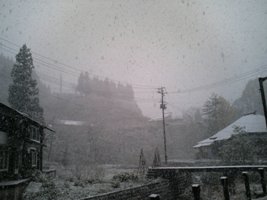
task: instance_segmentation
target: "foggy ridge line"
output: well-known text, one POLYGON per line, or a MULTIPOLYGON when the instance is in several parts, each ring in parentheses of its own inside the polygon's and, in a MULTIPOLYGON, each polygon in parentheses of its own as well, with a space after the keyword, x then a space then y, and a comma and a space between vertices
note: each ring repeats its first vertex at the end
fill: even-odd
MULTIPOLYGON (((49 80, 45 80, 44 78, 39 76, 38 78, 42 81, 47 83, 48 81, 51 85, 51 82, 55 83, 52 85, 57 87, 59 83, 59 79, 56 78, 48 75, 46 74, 42 74, 41 72, 42 76, 46 76, 49 80)), ((66 81, 64 81, 62 85, 63 87, 68 89, 75 90, 75 87, 74 87, 77 83, 66 81)), ((136 97, 133 99, 140 100, 148 100, 152 101, 155 99, 141 98, 136 98, 136 97)), ((128 95, 122 94, 124 95, 118 95, 121 97, 131 97, 128 95)), ((149 92, 141 92, 144 93, 150 94, 153 91, 149 92)), ((103 91, 101 90, 93 89, 95 90, 93 91, 103 91)), ((117 97, 113 97, 118 99, 120 98, 117 97)), ((12 53, 15 53, 13 52, 9 51, 12 53)), ((139 92, 135 92, 133 93, 137 93, 139 92)), ((39 71, 38 73, 40 73, 39 71)), ((38 64, 38 61, 37 62, 38 64)))
MULTIPOLYGON (((46 82, 52 83, 51 82, 55 83, 54 86, 58 86, 59 82, 56 82, 59 80, 55 78, 46 74, 42 74, 47 77, 51 79, 49 80, 44 80, 43 78, 39 77, 38 77, 41 81, 46 82)), ((65 81, 63 82, 70 84, 68 85, 62 85, 63 87, 68 89, 75 90, 75 87, 72 87, 76 85, 76 84, 71 82, 65 81)), ((155 99, 144 98, 134 97, 135 100, 147 101, 152 102, 150 101, 155 101, 155 99)), ((130 97, 129 95, 121 94, 117 97, 112 97, 115 99, 121 99, 118 97, 130 97)), ((51 95, 58 98, 58 96, 57 96, 52 93, 51 94, 51 95)), ((101 90, 93 89, 93 91, 103 91, 101 90)), ((40 96, 44 96, 43 95, 39 93, 40 96)), ((5 77, 4 77, 4 78, 8 79, 5 77)), ((61 99, 64 100, 64 98, 61 99)), ((136 93, 135 91, 134 93, 136 93)))
MULTIPOLYGON (((262 67, 267 65, 264 65, 259 68, 255 70, 243 73, 241 76, 237 76, 226 79, 213 83, 197 87, 185 90, 169 92, 169 94, 177 94, 193 92, 199 91, 216 87, 218 87, 224 84, 230 84, 237 81, 243 80, 252 76, 257 75, 254 73, 258 73, 260 72, 262 67)), ((62 70, 62 68, 59 69, 58 66, 51 63, 47 63, 47 62, 35 57, 34 59, 37 59, 37 63, 43 63, 40 65, 44 66, 45 65, 50 68, 64 73, 68 73, 76 77, 73 72, 71 73, 68 71, 62 70), (51 67, 51 65, 55 67, 57 67, 55 68, 51 67)), ((132 87, 136 89, 139 87, 140 90, 141 89, 153 89, 151 88, 147 88, 138 86, 138 87, 132 87)), ((18 51, 16 50, 1 43, 1 45, 6 47, 14 51, 18 51)), ((12 45, 19 46, 7 40, 0 37, 0 39, 1 39, 8 42, 14 44, 12 45)), ((55 60, 44 56, 43 57, 45 58, 54 61, 59 62, 55 60)), ((74 83, 67 82, 71 85, 74 83)), ((69 67, 71 69, 74 71, 75 71, 73 68, 69 67)), ((267 70, 265 69, 266 70, 261 70, 263 71, 267 70)), ((16 53, 14 52, 13 52, 11 53, 16 53)), ((37 53, 36 53, 34 54, 39 54, 37 53)), ((75 89, 73 88, 72 88, 70 89, 75 89)), ((76 74, 78 73, 77 71, 76 74)))
MULTIPOLYGON (((224 84, 229 84, 255 76, 257 72, 258 73, 261 72, 261 70, 260 69, 267 65, 264 65, 259 68, 258 69, 243 73, 240 77, 237 76, 226 79, 213 83, 197 87, 185 90, 180 91, 176 91, 168 92, 170 94, 179 94, 186 93, 195 92, 203 90, 210 89, 215 87, 219 87, 224 84)), ((76 77, 74 74, 67 71, 61 70, 57 68, 54 68, 50 67, 51 65, 55 66, 55 65, 48 63, 37 58, 37 60, 36 62, 40 64, 40 62, 40 61, 44 63, 45 64, 41 64, 43 66, 45 65, 50 68, 64 73, 68 73, 76 77)), ((150 89, 148 88, 144 88, 140 87, 139 89, 150 89)), ((14 51, 16 51, 15 49, 8 47, 14 51)), ((45 79, 40 78, 45 82, 48 82, 44 80, 45 79)), ((13 52, 8 50, 9 52, 14 53, 16 52, 13 52)), ((68 82, 71 85, 74 83, 68 82)), ((139 87, 132 87, 136 89, 139 87)), ((57 80, 59 79, 55 78, 53 79, 57 80)), ((69 87, 69 89, 73 89, 75 88, 71 88, 69 87)), ((263 71, 267 70, 267 69, 264 69, 263 71)), ((63 86, 67 88, 68 88, 67 86, 63 86)), ((63 81, 66 82, 68 81, 63 81)), ((1 45, 3 45, 2 43, 1 45)), ((4 46, 6 46, 5 44, 4 46)), ((153 92, 152 90, 151 92, 153 92)), ((144 91, 143 93, 145 93, 144 91)), ((148 93, 150 93, 149 91, 148 93)), ((153 98, 152 100, 154 100, 153 98)), ((36 57, 35 58, 36 60, 36 57)))
MULTIPOLYGON (((179 94, 184 93, 195 92, 203 90, 221 86, 223 84, 230 84, 234 82, 246 79, 251 77, 252 76, 257 75, 254 73, 258 73, 260 72, 264 65, 260 68, 247 72, 243 73, 240 78, 240 75, 239 77, 237 76, 219 81, 214 83, 201 86, 193 88, 187 90, 179 91, 169 92, 169 94, 179 94)), ((63 81, 66 82, 71 86, 69 87, 64 85, 64 87, 73 90, 74 88, 72 87, 74 83, 63 81)), ((53 69, 61 72, 68 73, 68 72, 60 70, 57 68, 51 68, 53 69)), ((152 100, 150 101, 155 101, 155 99, 140 99, 143 100, 148 100, 146 101, 152 100)), ((43 61, 49 68, 49 64, 50 65, 56 66, 55 65, 47 63, 47 65, 45 61, 43 61)), ((37 63, 41 63, 38 61, 41 60, 37 58, 37 63)), ((47 81, 42 78, 41 79, 42 81, 47 82, 47 81)), ((16 51, 15 49, 8 47, 14 51, 16 51)), ((59 79, 52 77, 55 79, 54 82, 59 79)), ((15 54, 16 53, 8 50, 10 52, 15 54)), ((42 64, 40 65, 44 66, 44 64, 42 64)), ((138 98, 136 98, 134 99, 138 100, 138 98)), ((137 89, 136 87, 133 88, 137 89)), ((263 71, 267 70, 265 69, 266 70, 262 70, 263 71)), ((58 86, 56 85, 55 85, 53 86, 58 86)), ((143 88, 141 89, 146 89, 144 88, 143 88)), ((144 92, 142 93, 147 93, 145 92, 144 92)), ((148 87, 147 89, 149 89, 148 87)), ((153 92, 152 90, 151 92, 153 92)), ((148 93, 150 93, 149 91, 148 93)), ((73 76, 73 73, 72 74, 73 76)))
MULTIPOLYGON (((48 75, 47 74, 43 74, 42 76, 46 76, 49 80, 45 80, 44 78, 39 76, 39 79, 43 82, 52 84, 54 87, 58 87, 59 81, 60 80, 56 78, 48 75)), ((64 88, 72 90, 75 90, 75 87, 76 83, 72 82, 64 81, 62 85, 63 87, 64 88)), ((150 98, 152 99, 144 98, 134 97, 134 100, 138 100, 138 103, 153 103, 157 100, 150 98)), ((131 97, 128 95, 122 94, 124 95, 120 95, 117 97, 112 97, 115 99, 121 99, 118 97, 131 97)), ((150 94, 150 92, 141 92, 144 93, 150 94)), ((102 91, 100 90, 94 89, 94 91, 102 91)), ((135 94, 139 92, 134 92, 135 94)), ((56 95, 55 97, 57 97, 56 95)))
MULTIPOLYGON (((37 73, 42 75, 43 76, 38 78, 41 80, 42 80, 42 81, 47 83, 47 82, 51 83, 52 82, 54 83, 53 86, 58 87, 59 87, 60 79, 57 78, 49 75, 44 72, 37 71, 39 72, 37 73)), ((62 82, 62 86, 68 89, 75 90, 75 88, 77 84, 76 82, 72 82, 64 80, 62 82)), ((147 91, 134 91, 134 94, 151 94, 151 92, 147 91)), ((103 90, 93 89, 93 91, 101 91, 103 90)), ((129 95, 122 95, 126 97, 132 97, 129 95)))
MULTIPOLYGON (((58 64, 59 64, 76 72, 79 73, 84 71, 84 69, 78 68, 73 68, 73 67, 55 59, 50 58, 41 54, 36 52, 36 51, 31 50, 32 54, 34 54, 45 59, 49 60, 55 63, 53 64, 51 63, 48 64, 53 65, 58 67, 60 67, 54 64, 58 64)), ((158 86, 146 85, 134 83, 132 84, 129 83, 124 81, 120 81, 115 79, 109 79, 111 80, 118 83, 124 83, 137 86, 138 87, 142 87, 151 89, 155 89, 156 88, 160 86, 158 86)), ((20 46, 19 45, 12 42, 6 39, 1 36, 0 35, 0 40, 4 41, 13 45, 20 48, 20 46)), ((91 73, 93 72, 88 72, 89 74, 100 77, 104 78, 108 78, 107 77, 102 75, 91 73)), ((9 48, 17 52, 17 50, 2 43, 0 43, 0 44, 9 48)), ((41 60, 40 58, 37 58, 37 59, 41 60)), ((34 58, 36 59, 36 56, 34 58)), ((44 61, 42 60, 44 62, 46 61, 44 61)))
MULTIPOLYGON (((218 87, 226 83, 229 84, 233 82, 242 80, 246 78, 248 78, 251 76, 247 77, 242 77, 244 75, 249 76, 247 75, 252 75, 251 72, 255 73, 253 74, 260 72, 260 68, 258 68, 256 72, 254 72, 255 70, 243 73, 243 75, 241 75, 241 77, 234 77, 226 79, 213 83, 185 90, 169 92, 169 94, 176 94, 194 92, 200 90, 210 89, 211 88, 218 87)), ((63 70, 58 68, 53 68, 58 66, 48 63, 40 59, 35 57, 36 61, 37 59, 36 63, 38 63, 44 66, 45 65, 49 68, 56 70, 60 72, 67 73, 74 76, 75 76, 75 79, 79 73, 77 72, 71 73, 68 71, 63 70), (53 66, 55 67, 51 67, 51 65, 53 66), (75 73, 76 75, 73 74, 75 73)), ((138 87, 135 86, 132 88, 137 89, 146 89, 151 90, 152 88, 148 88, 138 86, 138 87)), ((1 45, 5 46, 10 49, 14 51, 18 51, 14 49, 5 45, 1 44, 1 45)), ((266 66, 264 65, 260 67, 263 68, 261 67, 266 66)), ((10 53, 14 53, 16 52, 12 52, 10 53)), ((71 84, 74 84, 72 83, 68 82, 71 84)), ((75 71, 74 69, 71 70, 75 71)), ((56 78, 55 78, 55 79, 59 80, 56 78)), ((154 89, 156 89, 157 88, 153 88, 154 89)), ((0 38, 1 40, 1 36, 0 38)), ((16 46, 18 46, 17 44, 16 46)), ((264 69, 263 71, 265 71, 264 69)), ((119 80, 118 82, 120 82, 119 80)))
MULTIPOLYGON (((86 107, 86 105, 72 101, 69 99, 64 98, 52 93, 51 92, 51 96, 55 98, 60 101, 65 102, 71 103, 71 104, 76 106, 76 108, 80 108, 78 109, 86 107)), ((44 97, 45 97, 47 96, 41 93, 39 93, 39 96, 44 97)), ((146 103, 151 103, 150 99, 149 102, 146 103)), ((142 99, 145 100, 147 99, 142 99)))
MULTIPOLYGON (((33 58, 37 60, 33 61, 39 65, 35 65, 38 66, 47 66, 47 67, 61 72, 70 74, 74 76, 76 78, 78 77, 72 73, 55 68, 54 68, 50 66, 51 64, 41 60, 42 62, 39 61, 40 59, 33 58)), ((54 80, 53 82, 56 84, 60 83, 59 82, 55 82, 56 80, 59 81, 59 79, 55 77, 50 76, 46 74, 45 76, 49 77, 50 79, 53 78, 54 80)), ((152 89, 139 87, 134 86, 133 88, 137 90, 150 90, 152 89)), ((76 83, 72 82, 70 82, 65 80, 63 84, 67 83, 72 86, 76 83)), ((11 48, 14 51, 9 51, 11 50, 6 49, 7 51, 12 53, 13 54, 15 50, 11 48)), ((39 77, 42 81, 47 82, 49 82, 43 78, 39 77)), ((71 88, 69 87, 69 89, 73 89, 75 88, 71 88)), ((37 70, 39 74, 39 72, 41 71, 37 70)), ((63 86, 67 88, 68 88, 67 86, 63 86)), ((148 93, 152 92, 151 90, 150 92, 146 92, 148 93)), ((58 86, 59 85, 54 85, 54 86, 58 86)), ((42 72, 41 74, 43 74, 42 72)), ((145 93, 144 91, 143 93, 145 93)), ((78 76, 78 73, 77 74, 78 76)))
MULTIPOLYGON (((62 70, 61 68, 54 68, 58 66, 48 63, 38 58, 34 57, 34 62, 37 63, 36 67, 40 66, 39 67, 41 66, 50 68, 50 69, 65 73, 69 74, 76 78, 79 74, 79 72, 74 73, 69 71, 62 70)), ((16 50, 12 48, 2 44, 2 47, 4 47, 6 51, 10 52, 12 55, 15 54, 16 54, 16 50)), ((139 90, 152 90, 157 88, 147 88, 139 86, 132 86, 134 89, 139 90)), ((54 79, 60 80, 58 78, 54 77, 54 79)), ((72 84, 74 83, 70 82, 68 83, 72 84)), ((108 79, 112 81, 114 80, 110 79, 108 79)), ((120 81, 117 82, 120 83, 120 81)), ((39 73, 39 70, 38 71, 39 73)))
MULTIPOLYGON (((47 82, 52 83, 50 82, 56 83, 52 85, 54 86, 58 86, 59 82, 59 79, 55 77, 48 75, 49 73, 47 74, 40 72, 36 67, 38 74, 42 74, 42 76, 44 76, 48 79, 46 81, 44 77, 41 77, 39 75, 39 79, 43 81, 43 82, 47 82)), ((77 83, 64 80, 64 81, 62 85, 63 87, 73 90, 75 90, 75 85, 77 85, 77 83), (67 83, 68 85, 68 86, 66 85, 67 83)), ((49 64, 44 62, 44 64, 40 64, 39 59, 37 59, 37 62, 35 59, 34 63, 35 61, 38 65, 36 65, 37 67, 40 65, 38 64, 45 66, 43 65, 47 65, 50 68, 49 64)), ((93 89, 96 91, 100 91, 101 90, 93 89)), ((60 72, 64 72, 66 71, 61 71, 60 69, 60 72)), ((52 68, 53 69, 57 70, 58 69, 52 68)), ((15 53, 13 52, 9 51, 12 53, 15 53)), ((77 77, 76 75, 75 78, 77 77)), ((73 75, 72 73, 71 75, 73 75)), ((124 96, 126 96, 125 94, 124 96)))

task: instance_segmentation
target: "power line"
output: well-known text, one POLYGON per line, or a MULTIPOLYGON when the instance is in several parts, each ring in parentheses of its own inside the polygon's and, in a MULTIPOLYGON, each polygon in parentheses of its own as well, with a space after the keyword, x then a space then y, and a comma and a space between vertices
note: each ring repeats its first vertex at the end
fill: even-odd
MULTIPOLYGON (((71 75, 75 77, 78 77, 76 76, 80 74, 79 73, 75 71, 76 72, 72 72, 64 70, 63 70, 57 66, 53 64, 49 63, 47 63, 47 62, 33 56, 34 62, 37 63, 42 66, 54 70, 64 73, 71 75)), ((15 49, 2 44, 1 45, 3 48, 4 46, 4 49, 10 53, 15 54, 17 53, 17 50, 15 49)))
MULTIPOLYGON (((80 68, 73 68, 73 67, 55 59, 48 57, 36 52, 31 50, 32 54, 36 55, 34 57, 34 58, 40 61, 50 65, 50 66, 52 65, 58 67, 59 67, 58 64, 62 65, 64 67, 77 73, 84 71, 84 69, 80 68), (48 63, 42 59, 44 59, 54 62, 52 63, 48 63), (37 58, 40 57, 42 58, 37 58)), ((133 83, 129 85, 131 85, 138 88, 149 89, 155 89, 159 86, 146 85, 135 83, 133 83)), ((1 40, 12 45, 20 48, 20 46, 11 41, 6 39, 7 38, 0 37, 0 41, 1 40)), ((109 79, 112 80, 112 81, 117 83, 121 83, 130 84, 127 82, 114 79, 109 79)), ((87 72, 90 74, 94 76, 105 78, 107 78, 106 76, 95 74, 91 72, 87 72)), ((2 43, 0 43, 0 45, 13 50, 16 52, 17 50, 13 48, 2 43)))
MULTIPOLYGON (((76 73, 64 70, 57 68, 58 67, 50 63, 48 63, 42 60, 35 57, 34 56, 35 63, 39 64, 35 66, 41 66, 46 67, 53 70, 60 71, 58 72, 69 74, 75 77, 75 78, 77 77, 79 73, 76 73)), ((142 90, 147 93, 148 93, 152 92, 152 88, 146 88, 143 86, 133 86, 131 87, 135 89, 136 90, 142 90)), ((15 54, 15 52, 16 50, 12 48, 5 46, 7 45, 2 45, 2 47, 4 47, 6 51, 10 53, 15 54)), ((118 82, 120 83, 119 80, 118 82)))
MULTIPOLYGON (((53 77, 47 75, 43 75, 46 77, 46 81, 44 78, 40 78, 41 81, 46 82, 52 83, 51 82, 55 84, 55 86, 59 87, 60 79, 56 79, 53 77)), ((70 82, 64 81, 63 87, 68 89, 73 90, 75 89, 75 84, 70 82), (67 86, 66 84, 67 82, 67 86)), ((156 100, 152 98, 144 98, 136 97, 135 95, 134 99, 134 100, 138 100, 138 102, 144 101, 155 102, 156 100)), ((113 97, 113 98, 118 99, 122 98, 120 97, 125 97, 132 98, 132 96, 121 93, 114 96, 113 97)), ((93 93, 96 92, 102 92, 105 90, 101 90, 92 88, 91 90, 93 93)), ((135 92, 133 93, 135 94, 135 92)))
MULTIPOLYGON (((264 68, 266 65, 261 66, 261 67, 251 71, 243 73, 241 75, 222 80, 214 83, 201 86, 189 89, 188 90, 178 91, 169 92, 169 94, 176 94, 194 92, 204 90, 223 85, 230 84, 234 82, 246 79, 253 76, 257 73, 267 70, 266 68, 264 68)), ((67 71, 63 69, 63 70, 56 65, 49 63, 38 58, 34 57, 35 62, 39 65, 47 68, 72 75, 76 78, 79 73, 74 70, 72 71, 74 72, 67 71)), ((137 85, 139 86, 132 87, 136 90, 141 90, 137 92, 134 93, 141 93, 148 94, 152 91, 149 87, 139 84, 137 85)), ((13 54, 17 54, 17 50, 8 46, 1 44, 5 49, 7 51, 13 54)), ((135 97, 136 101, 137 99, 140 104, 140 102, 145 103, 145 102, 150 103, 154 101, 154 99, 143 99, 137 98, 135 97)), ((60 80, 53 78, 49 77, 49 81, 45 81, 50 83, 53 82, 58 86, 59 82, 58 81, 60 80)), ((71 82, 64 81, 64 84, 69 84, 69 87, 64 85, 64 88, 68 88, 72 90, 74 89, 73 87, 74 83, 69 83, 71 82)), ((41 76, 49 76, 44 74, 41 76)), ((41 79, 44 81, 44 80, 42 77, 41 79)))
POLYGON ((249 71, 241 74, 237 76, 229 77, 231 78, 224 79, 220 81, 204 85, 196 87, 190 89, 174 91, 169 92, 169 94, 178 94, 194 92, 204 90, 211 89, 211 88, 223 86, 227 84, 231 84, 235 82, 247 79, 253 77, 261 72, 267 71, 266 65, 262 65, 262 66, 254 70, 249 71))
MULTIPOLYGON (((31 50, 34 55, 34 62, 38 64, 37 66, 41 66, 49 69, 55 71, 71 75, 76 78, 81 73, 78 70, 84 71, 84 69, 78 68, 74 68, 71 66, 52 58, 50 58, 41 54, 31 50)), ((259 73, 267 70, 266 68, 267 65, 264 65, 254 70, 243 73, 237 76, 235 76, 219 81, 213 83, 200 86, 189 89, 178 91, 172 91, 167 94, 183 94, 187 93, 200 91, 222 86, 246 79, 254 76, 259 73)), ((137 90, 135 93, 139 93, 150 94, 158 87, 150 85, 135 84, 131 84, 134 89, 137 90)), ((17 51, 18 50, 0 42, 1 49, 16 55, 17 51)), ((4 38, 0 37, 0 41, 1 40, 12 45, 20 48, 20 46, 4 38)), ((146 101, 153 102, 155 99, 139 99, 135 97, 135 99, 139 102, 143 101, 143 103, 146 101)), ((73 90, 73 83, 68 82, 64 80, 64 84, 69 84, 69 86, 64 86, 64 88, 70 88, 73 90)), ((49 77, 50 81, 44 81, 49 83, 57 81, 58 79, 49 77)), ((122 81, 112 79, 110 80, 119 83, 124 83, 122 81)), ((101 75, 97 75, 90 72, 89 74, 95 75, 99 77, 105 77, 101 75)), ((56 82, 58 87, 59 82, 56 82)), ((44 80, 43 78, 40 79, 44 80)))
MULTIPOLYGON (((39 79, 44 82, 47 83, 54 85, 54 87, 59 87, 60 80, 47 74, 43 73, 42 74, 39 70, 39 73, 43 76, 39 77, 39 79)), ((66 81, 64 81, 63 87, 67 89, 69 89, 73 91, 75 88, 75 83, 66 81)), ((152 102, 156 100, 154 99, 142 98, 134 97, 134 100, 138 100, 139 103, 144 103, 146 101, 151 103, 152 102)), ((115 98, 120 99, 120 97, 133 97, 128 95, 122 94, 121 94, 116 97, 112 97, 115 98)), ((104 92, 101 90, 94 89, 91 91, 95 92, 99 91, 100 92, 104 92)), ((144 92, 142 93, 147 93, 149 94, 151 92, 144 92)), ((14 52, 7 50, 13 54, 14 52)), ((42 64, 41 64, 42 66, 44 65, 42 64)), ((63 71, 58 71, 61 72, 63 71)), ((135 91, 134 93, 136 93, 135 91)))
MULTIPOLYGON (((51 84, 51 82, 56 84, 54 86, 58 87, 59 81, 61 81, 57 79, 46 74, 42 73, 42 77, 38 77, 42 80, 42 81, 47 82, 50 84, 51 84), (43 77, 46 77, 47 80, 47 77, 49 81, 46 81, 43 77)), ((60 72, 67 73, 66 71, 60 70, 59 69, 52 66, 51 65, 51 64, 45 62, 39 59, 34 58, 36 63, 38 63, 38 67, 40 65, 46 67, 48 67, 50 69, 56 70, 60 72)), ((68 83, 69 85, 69 87, 68 87, 64 85, 64 88, 68 88, 68 89, 72 90, 76 87, 73 87, 74 83, 70 82, 64 81, 64 84, 68 83)), ((11 48, 7 49, 5 49, 9 52, 13 54, 15 50, 11 48)), ((144 93, 150 94, 153 91, 149 92, 148 89, 148 88, 142 92, 144 93)), ((118 95, 121 97, 131 97, 131 96, 123 94, 124 95, 118 95)), ((132 87, 136 90, 142 90, 142 88, 136 87, 132 87)), ((101 90, 93 89, 93 91, 99 91, 101 90)), ((141 99, 141 101, 146 100, 150 100, 148 99, 141 99)), ((139 99, 135 97, 136 101, 137 99, 140 103, 140 101, 139 99)), ((69 72, 72 75, 76 77, 74 74, 69 72)), ((134 93, 141 93, 141 91, 137 92, 134 93)), ((101 91, 102 93, 102 90, 101 91)))
MULTIPOLYGON (((229 84, 242 80, 255 76, 257 73, 262 72, 267 70, 266 68, 264 68, 266 65, 261 66, 261 67, 254 70, 243 73, 241 75, 222 80, 211 84, 204 85, 186 90, 180 91, 173 91, 168 93, 171 94, 177 94, 193 92, 204 90, 224 85, 229 84)), ((78 72, 71 68, 74 72, 67 71, 61 68, 58 68, 58 66, 47 62, 41 59, 34 57, 35 62, 39 65, 50 69, 69 74, 75 77, 79 74, 78 72)), ((137 85, 133 87, 136 90, 142 90, 140 91, 135 91, 135 94, 138 93, 150 94, 152 92, 150 87, 143 85, 139 84, 135 84, 137 85)), ((156 100, 145 98, 147 99, 142 98, 138 98, 136 97, 133 99, 138 100, 138 103, 152 103, 156 100)), ((49 81, 45 81, 42 77, 41 79, 42 81, 50 83, 50 85, 52 81, 58 88, 59 81, 58 79, 49 77, 49 81)), ((5 48, 5 50, 11 53, 12 53, 12 55, 17 53, 17 50, 2 44, 0 45, 5 48)), ((65 85, 62 87, 67 88, 72 90, 76 88, 74 88, 74 83, 69 83, 71 82, 64 81, 65 85), (69 86, 65 86, 66 84, 69 84, 69 86)), ((42 76, 48 76, 43 74, 42 76)), ((127 95, 122 95, 125 96, 127 95)))
MULTIPOLYGON (((79 74, 79 72, 84 70, 85 69, 78 68, 74 69, 73 67, 55 59, 48 57, 34 51, 31 52, 35 55, 35 59, 36 61, 36 58, 39 62, 41 62, 46 65, 46 67, 52 68, 53 69, 64 73, 68 73, 76 77, 77 73, 79 74), (59 65, 53 65, 55 64, 59 64, 75 72, 72 73, 67 72, 69 71, 60 70, 58 69, 59 65), (53 64, 49 63, 41 59, 36 57, 37 56, 42 58, 53 62, 54 64, 53 64), (80 70, 78 73, 77 70, 80 70), (51 67, 51 65, 53 66, 55 67, 51 67)), ((251 77, 251 72, 251 71, 244 73, 240 76, 236 76, 216 82, 213 83, 200 86, 189 89, 178 91, 172 91, 168 93, 170 94, 178 94, 195 92, 221 86, 226 84, 230 84, 237 81, 243 80, 247 78, 251 77), (250 75, 249 77, 242 77, 243 75, 247 75, 246 76, 250 75), (240 77, 239 78, 239 79, 236 78, 240 77)), ((155 89, 158 87, 156 86, 137 84, 131 84, 134 89, 145 90, 150 90, 155 89)), ((0 37, 0 41, 1 40, 12 45, 20 48, 20 46, 19 45, 14 43, 7 39, 2 37, 0 37)), ((112 79, 112 81, 119 83, 124 83, 121 81, 112 79)), ((101 75, 97 75, 90 72, 89 74, 93 74, 99 77, 107 78, 101 75)), ((2 46, 6 46, 8 48, 12 48, 8 46, 1 43, 2 46)), ((252 73, 257 73, 257 71, 253 70, 252 73)), ((18 50, 12 49, 16 52, 18 50)), ((267 65, 263 65, 262 67, 266 66, 267 65)), ((267 70, 267 69, 263 70, 263 71, 267 70)), ((127 84, 129 83, 124 82, 125 83, 127 84)))

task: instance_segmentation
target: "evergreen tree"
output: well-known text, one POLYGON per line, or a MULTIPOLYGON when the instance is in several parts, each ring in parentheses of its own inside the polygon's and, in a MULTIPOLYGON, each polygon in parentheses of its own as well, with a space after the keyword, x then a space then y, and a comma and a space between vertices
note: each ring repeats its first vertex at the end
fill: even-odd
POLYGON ((83 72, 81 72, 79 78, 78 79, 78 83, 76 89, 79 93, 80 91, 80 94, 84 94, 84 76, 83 72))
POLYGON ((9 92, 8 101, 11 107, 20 111, 26 113, 35 118, 41 121, 43 120, 43 110, 39 104, 39 96, 38 98, 39 91, 37 85, 37 81, 32 78, 32 72, 34 68, 32 56, 29 48, 24 44, 20 49, 19 53, 16 56, 16 61, 11 72, 11 76, 13 80, 9 87, 9 92))
POLYGON ((206 123, 208 130, 208 136, 214 134, 223 128, 224 128, 236 119, 236 111, 230 104, 227 100, 222 97, 215 94, 212 94, 210 98, 205 102, 203 110, 204 119, 206 123))
POLYGON ((90 93, 90 82, 89 73, 87 72, 85 72, 84 78, 83 89, 86 96, 90 93))
POLYGON ((142 176, 145 174, 146 166, 146 160, 144 156, 143 149, 141 149, 139 159, 139 161, 138 174, 142 176))
POLYGON ((154 157, 152 166, 155 167, 161 166, 161 161, 159 152, 158 148, 156 148, 154 153, 154 157))

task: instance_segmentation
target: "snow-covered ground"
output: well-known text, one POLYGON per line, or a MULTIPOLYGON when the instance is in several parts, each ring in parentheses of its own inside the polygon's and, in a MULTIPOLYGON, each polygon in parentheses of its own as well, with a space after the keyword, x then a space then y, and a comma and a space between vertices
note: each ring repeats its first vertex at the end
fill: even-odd
MULTIPOLYGON (((47 178, 41 175, 40 175, 33 181, 29 184, 25 191, 24 196, 24 200, 47 200, 51 199, 66 200, 78 199, 86 197, 93 196, 104 193, 119 190, 141 185, 149 181, 139 177, 137 180, 133 180, 121 181, 112 177, 119 174, 124 176, 131 175, 136 176, 136 170, 130 168, 113 165, 107 165, 105 166, 101 166, 101 176, 96 179, 89 179, 83 178, 79 179, 71 174, 70 170, 66 169, 64 172, 62 168, 61 171, 55 178, 47 178)), ((95 173, 99 173, 99 167, 98 170, 95 170, 95 173)))

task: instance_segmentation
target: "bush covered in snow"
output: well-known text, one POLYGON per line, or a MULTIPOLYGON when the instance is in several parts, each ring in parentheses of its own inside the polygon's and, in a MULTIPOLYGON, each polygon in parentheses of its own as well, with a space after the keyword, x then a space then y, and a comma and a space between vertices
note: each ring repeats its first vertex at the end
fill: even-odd
POLYGON ((126 173, 122 173, 115 175, 114 175, 112 179, 116 181, 124 182, 131 181, 138 181, 139 178, 138 177, 136 174, 128 172, 124 172, 126 173))
POLYGON ((147 180, 140 179, 137 175, 134 174, 133 170, 117 167, 119 166, 88 166, 81 169, 85 171, 78 173, 78 168, 67 168, 63 167, 57 168, 57 177, 53 179, 47 177, 40 172, 36 171, 33 180, 26 189, 23 198, 25 200, 50 200, 54 199, 59 200, 74 200, 96 195, 109 192, 128 188, 140 185, 147 183, 147 180), (88 169, 87 171, 84 169, 88 169), (78 174, 81 173, 82 175, 78 174))

